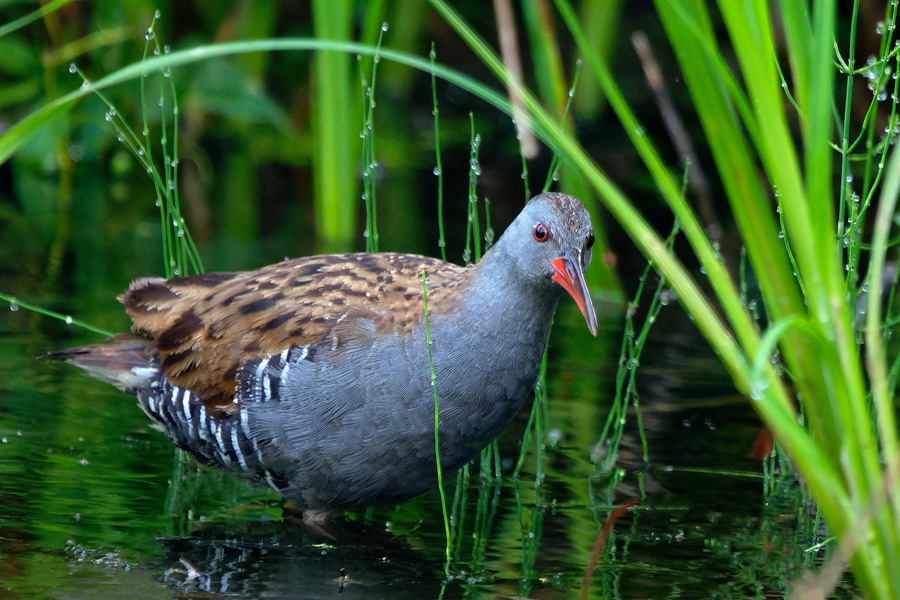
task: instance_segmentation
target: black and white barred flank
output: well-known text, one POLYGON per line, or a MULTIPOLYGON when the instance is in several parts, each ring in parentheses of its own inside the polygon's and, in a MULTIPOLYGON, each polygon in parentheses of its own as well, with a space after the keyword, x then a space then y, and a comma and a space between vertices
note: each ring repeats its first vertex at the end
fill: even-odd
POLYGON ((304 346, 289 349, 279 354, 247 362, 237 377, 237 390, 233 402, 235 410, 219 410, 211 413, 198 398, 188 390, 171 384, 160 370, 153 368, 147 385, 135 391, 143 410, 153 419, 161 424, 170 440, 200 462, 209 466, 239 469, 257 477, 279 493, 288 484, 280 475, 264 467, 263 449, 251 433, 249 412, 245 408, 247 404, 280 401, 280 383, 295 362, 310 359, 314 349, 304 346))

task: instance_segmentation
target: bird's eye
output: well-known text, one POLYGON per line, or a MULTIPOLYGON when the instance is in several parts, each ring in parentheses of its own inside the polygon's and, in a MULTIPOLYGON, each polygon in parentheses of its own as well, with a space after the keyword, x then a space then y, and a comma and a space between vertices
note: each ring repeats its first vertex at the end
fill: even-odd
POLYGON ((536 241, 540 243, 546 242, 550 236, 550 232, 548 227, 542 223, 538 223, 535 227, 533 232, 533 236, 536 241))
POLYGON ((594 243, 594 238, 593 234, 590 234, 586 240, 585 249, 590 251, 594 243))

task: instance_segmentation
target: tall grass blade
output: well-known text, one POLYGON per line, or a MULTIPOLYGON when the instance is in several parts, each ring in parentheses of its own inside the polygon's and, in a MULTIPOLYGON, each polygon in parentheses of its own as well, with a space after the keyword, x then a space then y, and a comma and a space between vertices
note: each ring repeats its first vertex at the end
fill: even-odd
MULTIPOLYGON (((349 250, 356 232, 357 205, 354 140, 359 138, 353 132, 355 96, 351 82, 350 57, 344 52, 324 51, 317 54, 315 69, 315 104, 314 131, 317 150, 314 154, 314 201, 320 251, 337 252, 349 250)), ((324 40, 347 41, 351 35, 353 3, 349 0, 313 0, 312 5, 313 20, 316 36, 324 40)))
POLYGON ((36 10, 20 18, 0 26, 0 37, 5 36, 19 29, 20 29, 71 2, 75 0, 53 0, 45 4, 36 10))

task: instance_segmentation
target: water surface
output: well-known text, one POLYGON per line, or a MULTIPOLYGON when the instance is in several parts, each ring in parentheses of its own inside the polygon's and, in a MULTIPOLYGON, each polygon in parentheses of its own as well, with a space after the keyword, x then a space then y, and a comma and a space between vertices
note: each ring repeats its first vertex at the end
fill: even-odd
POLYGON ((3 314, 0 342, 0 598, 166 598, 207 593, 240 598, 392 597, 500 597, 577 598, 594 544, 612 508, 634 498, 640 503, 615 524, 610 542, 596 563, 589 598, 711 598, 756 597, 783 590, 813 539, 796 530, 799 487, 788 477, 772 497, 764 498, 761 464, 747 457, 759 425, 746 401, 735 395, 724 372, 676 306, 664 309, 638 371, 638 387, 649 454, 645 464, 633 413, 629 416, 616 467, 602 473, 592 459, 604 454, 597 441, 611 401, 623 318, 612 308, 604 318, 599 339, 589 337, 575 306, 563 305, 554 328, 547 388, 549 408, 540 464, 533 444, 518 479, 511 478, 528 415, 527 409, 500 438, 502 481, 481 478, 476 460, 468 480, 447 484, 448 502, 455 502, 453 562, 445 569, 445 536, 437 491, 404 505, 337 520, 324 536, 283 515, 276 496, 226 474, 197 466, 174 451, 162 433, 154 429, 131 397, 82 375, 77 369, 37 358, 47 351, 94 339, 59 323, 20 311, 3 314))

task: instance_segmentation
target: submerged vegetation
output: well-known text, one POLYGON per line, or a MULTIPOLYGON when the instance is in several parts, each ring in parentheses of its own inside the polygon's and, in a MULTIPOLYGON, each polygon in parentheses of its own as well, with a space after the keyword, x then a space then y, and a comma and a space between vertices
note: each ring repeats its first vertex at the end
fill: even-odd
MULTIPOLYGON (((491 219, 516 211, 537 173, 588 202, 597 221, 603 205, 658 273, 653 300, 640 300, 651 279, 645 271, 629 309, 614 405, 601 433, 589 431, 596 476, 615 487, 619 443, 631 411, 640 419, 634 377, 651 326, 662 305, 680 302, 774 437, 775 453, 765 462, 768 493, 783 492, 779 477, 815 510, 798 509, 798 527, 823 543, 806 549, 807 562, 825 559, 820 581, 798 580, 795 590, 828 590, 848 566, 862 592, 870 598, 900 598, 900 453, 896 415, 900 354, 895 341, 900 153, 892 150, 899 134, 897 2, 889 2, 873 28, 856 0, 845 15, 834 0, 737 3, 659 0, 654 15, 631 8, 666 36, 648 45, 667 59, 648 57, 646 37, 635 36, 654 96, 640 104, 633 85, 615 74, 611 50, 623 3, 523 1, 522 30, 532 61, 524 76, 486 42, 489 26, 472 22, 475 6, 432 0, 429 8, 418 2, 312 2, 303 26, 284 28, 276 3, 254 3, 204 14, 218 43, 196 44, 185 30, 178 47, 159 41, 174 38, 173 8, 131 3, 126 18, 114 14, 118 3, 96 2, 90 12, 60 0, 1 29, 8 56, 28 56, 30 62, 0 61, 15 80, 0 86, 0 106, 13 125, 0 134, 0 159, 11 174, 15 202, 6 197, 3 252, 42 277, 36 290, 11 277, 0 286, 14 307, 13 296, 96 317, 105 329, 124 326, 95 307, 99 297, 85 292, 80 306, 66 306, 64 289, 117 280, 106 257, 133 231, 138 254, 162 246, 166 275, 202 270, 201 255, 215 268, 242 268, 288 252, 345 251, 361 245, 359 221, 365 221, 364 249, 419 251, 476 260, 492 236, 491 219), (493 168, 492 178, 514 180, 524 193, 512 200, 491 194, 501 187, 482 175, 485 138, 513 158, 493 168), (145 202, 131 202, 127 186, 150 174, 159 213, 150 220, 145 202), (34 19, 43 19, 52 49, 38 60, 28 48, 34 19), (421 202, 412 169, 427 171, 435 202, 421 202), (466 224, 467 236, 444 236, 443 213, 466 224), (603 155, 614 120, 629 142, 603 155), (426 108, 404 121, 404 95, 416 95, 426 108), (528 139, 534 134, 555 156, 531 159, 528 139), (90 187, 108 189, 108 203, 82 201, 90 187), (144 59, 126 66, 132 55, 125 41, 140 39, 144 59), (667 78, 652 76, 655 60, 665 61, 667 78), (460 99, 464 92, 483 101, 476 110, 460 99), (235 156, 221 149, 230 143, 250 149, 235 156), (97 170, 94 177, 80 176, 79 162, 97 170), (616 169, 617 163, 629 164, 627 182, 616 169), (440 37, 427 59, 428 36, 440 37), (95 234, 101 218, 110 236, 95 234), (128 125, 142 114, 139 131, 128 125)), ((535 565, 546 500, 541 495, 547 390, 541 386, 513 474, 532 452, 536 467, 530 514, 521 516, 523 564, 535 565)), ((500 452, 492 446, 483 456, 471 561, 482 557, 497 506, 500 452)), ((468 477, 458 479, 447 525, 447 555, 459 560, 468 477)), ((597 294, 619 295, 612 254, 601 239, 591 271, 597 294)))

